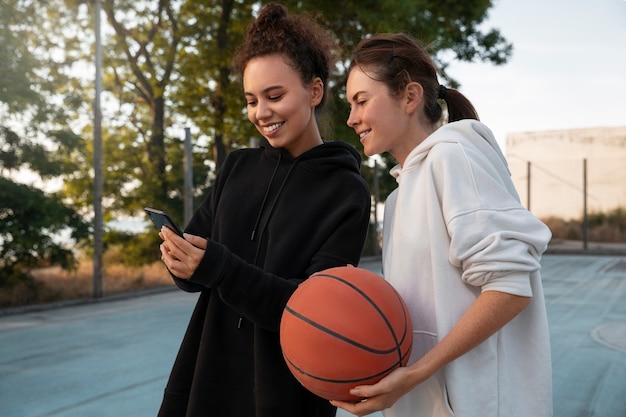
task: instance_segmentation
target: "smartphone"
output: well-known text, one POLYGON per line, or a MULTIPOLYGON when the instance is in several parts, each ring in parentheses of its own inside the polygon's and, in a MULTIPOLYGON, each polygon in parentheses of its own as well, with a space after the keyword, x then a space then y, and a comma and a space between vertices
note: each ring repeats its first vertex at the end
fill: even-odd
POLYGON ((168 227, 180 236, 182 237, 183 233, 182 231, 165 211, 160 210, 149 207, 145 207, 144 210, 148 215, 158 230, 160 230, 164 226, 168 227))

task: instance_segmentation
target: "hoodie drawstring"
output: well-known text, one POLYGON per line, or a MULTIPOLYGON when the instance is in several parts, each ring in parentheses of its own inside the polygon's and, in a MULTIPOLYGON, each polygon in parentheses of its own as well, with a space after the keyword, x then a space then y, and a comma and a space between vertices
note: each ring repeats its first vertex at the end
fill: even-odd
MULTIPOLYGON (((256 265, 260 253, 261 245, 261 239, 263 235, 270 218, 273 211, 276 206, 280 196, 289 178, 291 173, 295 166, 298 160, 296 160, 290 167, 272 203, 267 211, 266 219, 265 224, 257 224, 258 227, 260 227, 260 233, 258 239, 257 250, 254 259, 254 264, 256 265)), ((261 218, 261 215, 263 211, 263 205, 259 214, 259 218, 258 223, 261 218)), ((253 237, 255 237, 255 231, 253 231, 253 237)), ((269 187, 268 185, 268 191, 271 186, 271 182, 269 187)), ((267 197, 267 191, 266 194, 267 197)))
MULTIPOLYGON (((261 246, 261 239, 265 230, 265 225, 260 225, 266 203, 269 196, 271 187, 278 171, 282 158, 282 154, 279 154, 277 163, 272 174, 267 188, 256 220, 250 238, 251 241, 257 240, 257 231, 260 227, 260 233, 258 237, 257 249, 255 255, 253 263, 256 265, 260 252, 261 246)), ((290 167, 272 203, 267 211, 266 222, 268 221, 288 180, 293 169, 298 161, 297 158, 290 167)), ((244 315, 240 315, 237 325, 237 329, 243 326, 244 315)))
POLYGON ((271 186, 273 182, 279 168, 282 156, 279 152, 278 156, 278 160, 271 177, 269 184, 267 188, 255 223, 253 229, 250 240, 253 241, 255 240, 256 231, 259 225, 260 220, 263 212, 264 207, 270 191, 271 186))

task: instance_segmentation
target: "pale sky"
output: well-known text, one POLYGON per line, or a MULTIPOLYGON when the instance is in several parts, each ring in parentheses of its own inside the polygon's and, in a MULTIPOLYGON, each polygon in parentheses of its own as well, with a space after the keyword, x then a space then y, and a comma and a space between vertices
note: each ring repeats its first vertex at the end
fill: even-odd
POLYGON ((495 0, 485 27, 498 28, 503 36, 514 45, 513 55, 507 64, 501 66, 479 63, 468 64, 454 63, 449 66, 449 74, 462 84, 460 89, 474 104, 482 121, 490 127, 504 151, 507 133, 590 127, 626 126, 626 0, 495 0))

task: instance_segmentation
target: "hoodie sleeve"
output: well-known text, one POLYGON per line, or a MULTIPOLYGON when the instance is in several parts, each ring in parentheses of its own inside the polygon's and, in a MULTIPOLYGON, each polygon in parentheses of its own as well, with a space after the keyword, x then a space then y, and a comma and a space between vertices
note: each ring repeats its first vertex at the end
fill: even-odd
POLYGON ((450 256, 453 262, 462 265, 463 271, 462 280, 468 284, 479 287, 481 291, 494 290, 522 296, 532 296, 531 284, 529 278, 531 273, 540 269, 540 260, 550 234, 546 227, 525 210, 495 210, 485 209, 456 217, 449 225, 452 237, 452 242, 450 256))
MULTIPOLYGON (((231 172, 229 165, 225 163, 210 197, 201 205, 185 231, 199 236, 211 236, 203 259, 189 281, 173 278, 180 288, 187 291, 201 291, 210 289, 234 310, 256 324, 269 330, 278 331, 283 310, 290 296, 302 281, 315 272, 332 267, 349 264, 358 265, 368 228, 370 213, 370 193, 358 170, 357 158, 343 150, 337 151, 340 145, 332 146, 314 148, 311 152, 321 154, 314 160, 300 162, 299 169, 293 170, 287 187, 282 190, 281 197, 285 203, 272 213, 272 225, 257 236, 263 247, 249 241, 249 229, 232 224, 240 217, 254 220, 250 214, 258 209, 256 204, 246 203, 247 214, 229 217, 227 226, 222 223, 214 224, 213 236, 206 226, 214 223, 212 213, 216 213, 216 209, 229 210, 247 196, 247 188, 241 185, 242 177, 256 179, 248 173, 256 162, 253 153, 246 153, 249 159, 239 161, 238 169, 231 172), (236 176, 232 183, 237 183, 236 192, 225 198, 225 174, 236 176), (220 229, 228 233, 230 243, 223 240, 216 234, 220 229)), ((271 163, 269 169, 275 170, 271 163)))
POLYGON ((540 259, 551 237, 549 229, 521 205, 506 168, 489 147, 466 146, 460 143, 445 143, 432 148, 430 158, 437 162, 431 167, 438 189, 441 190, 440 199, 450 239, 449 262, 463 269, 462 280, 470 285, 480 287, 481 291, 495 290, 522 296, 532 296, 529 274, 540 269, 540 259))
MULTIPOLYGON (((200 236, 210 236, 210 226, 212 223, 211 211, 207 205, 210 204, 212 193, 210 193, 208 197, 194 214, 194 215, 188 226, 186 227, 184 232, 200 236)), ((189 280, 179 278, 170 273, 177 287, 186 292, 199 292, 206 288, 204 286, 189 280)))
MULTIPOLYGON (((234 254, 225 246, 209 239, 205 255, 196 271, 189 281, 189 285, 217 289, 222 299, 229 305, 255 323, 270 330, 278 331, 283 310, 290 297, 302 280, 291 277, 282 277, 264 271, 258 267, 246 262, 234 254)), ((369 193, 365 192, 356 200, 351 209, 344 212, 340 221, 314 255, 306 272, 307 276, 319 271, 332 267, 350 264, 358 265, 369 222, 369 193)))
MULTIPOLYGON (((219 191, 224 185, 224 180, 222 175, 218 175, 217 181, 198 209, 194 212, 193 216, 188 225, 186 225, 184 232, 198 236, 205 237, 211 236, 212 230, 214 208, 217 202, 219 191)), ((186 292, 199 292, 207 288, 190 280, 181 279, 170 273, 177 287, 186 292)), ((223 171, 227 172, 229 160, 228 158, 223 171)))

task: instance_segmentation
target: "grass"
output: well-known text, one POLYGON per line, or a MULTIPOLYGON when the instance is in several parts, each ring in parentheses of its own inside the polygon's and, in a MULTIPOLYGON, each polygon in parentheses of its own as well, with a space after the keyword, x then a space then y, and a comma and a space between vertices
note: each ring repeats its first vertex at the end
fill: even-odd
MULTIPOLYGON (((626 210, 619 208, 606 213, 591 213, 588 217, 588 240, 592 242, 601 242, 605 243, 626 242, 626 210)), ((583 240, 583 221, 574 219, 570 220, 554 217, 549 217, 541 220, 550 228, 554 239, 569 240, 583 240)))
MULTIPOLYGON (((71 300, 91 297, 93 293, 93 262, 88 259, 81 259, 76 270, 72 271, 66 271, 57 266, 38 269, 31 271, 33 277, 32 281, 21 283, 10 288, 1 288, 0 293, 0 308, 46 303, 67 300, 71 300)), ((174 285, 169 273, 162 262, 156 262, 152 264, 140 267, 130 267, 115 263, 107 263, 105 255, 103 273, 103 292, 104 296, 131 291, 170 286, 174 285)))

